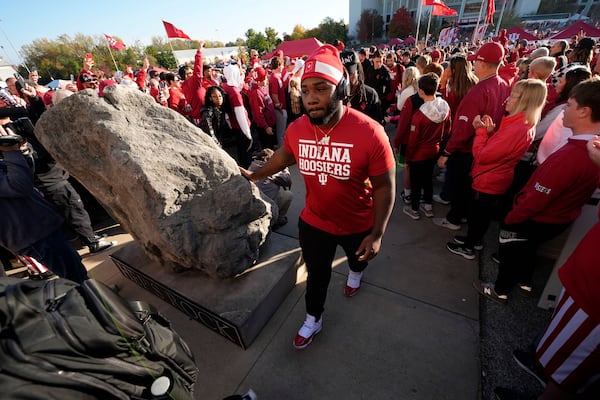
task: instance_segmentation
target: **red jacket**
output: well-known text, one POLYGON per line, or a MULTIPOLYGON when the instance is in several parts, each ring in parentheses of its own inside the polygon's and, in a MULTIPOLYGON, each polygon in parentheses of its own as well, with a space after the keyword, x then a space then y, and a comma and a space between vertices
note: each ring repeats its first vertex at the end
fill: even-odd
POLYGON ((254 84, 250 92, 249 99, 252 116, 252 121, 258 128, 265 129, 269 127, 273 128, 276 124, 276 115, 272 100, 268 93, 268 89, 254 84))
POLYGON ((536 222, 552 224, 564 224, 572 222, 580 215, 582 206, 589 200, 598 183, 598 168, 589 158, 586 146, 588 135, 582 135, 579 139, 573 137, 562 147, 551 155, 541 164, 537 168, 521 191, 515 196, 512 209, 505 218, 505 224, 516 224, 531 220, 536 222))
POLYGON ((202 84, 203 82, 203 75, 202 52, 197 50, 194 61, 193 75, 189 78, 187 78, 182 82, 181 87, 187 101, 192 108, 189 114, 192 118, 199 119, 200 117, 201 109, 204 105, 204 99, 206 91, 202 84))
POLYGON ((507 83, 497 75, 493 75, 480 81, 473 87, 469 91, 461 101, 456 112, 456 117, 453 122, 450 138, 446 146, 445 151, 449 153, 457 152, 466 153, 471 153, 475 130, 473 126, 473 120, 475 116, 490 115, 496 126, 499 126, 504 112, 504 103, 509 94, 509 88, 507 83))
POLYGON ((504 194, 510 186, 513 180, 515 166, 527 150, 533 141, 535 134, 535 128, 525 123, 523 111, 515 115, 504 117, 498 130, 490 136, 485 128, 477 129, 473 144, 473 154, 474 160, 471 173, 473 181, 472 186, 474 190, 489 194, 504 194))
POLYGON ((394 138, 394 148, 398 149, 403 144, 407 144, 408 142, 411 129, 411 121, 414 114, 419 108, 413 107, 413 98, 415 104, 419 104, 419 107, 422 103, 422 101, 418 95, 419 94, 414 94, 406 100, 400 112, 400 116, 398 120, 398 124, 396 134, 394 138))
POLYGON ((439 151, 439 146, 440 142, 450 129, 450 109, 448 103, 440 97, 437 97, 432 101, 425 102, 412 117, 409 137, 405 157, 408 162, 428 160, 437 158, 439 151))

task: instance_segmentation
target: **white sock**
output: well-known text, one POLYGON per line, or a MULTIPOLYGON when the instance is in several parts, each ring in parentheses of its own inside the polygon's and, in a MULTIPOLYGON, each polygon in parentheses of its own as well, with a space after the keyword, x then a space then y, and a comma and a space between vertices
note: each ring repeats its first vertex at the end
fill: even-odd
POLYGON ((360 287, 361 280, 362 278, 363 272, 355 272, 350 270, 349 273, 347 281, 347 285, 352 288, 355 289, 359 287, 360 287))

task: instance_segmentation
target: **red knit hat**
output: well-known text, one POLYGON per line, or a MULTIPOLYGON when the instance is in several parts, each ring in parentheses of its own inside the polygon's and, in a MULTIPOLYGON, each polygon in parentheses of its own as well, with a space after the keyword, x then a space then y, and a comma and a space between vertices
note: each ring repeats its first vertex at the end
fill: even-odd
POLYGON ((335 85, 339 83, 343 76, 343 68, 338 51, 333 45, 325 44, 313 52, 311 56, 306 61, 304 65, 304 72, 301 79, 304 80, 308 78, 321 78, 326 80, 335 85))

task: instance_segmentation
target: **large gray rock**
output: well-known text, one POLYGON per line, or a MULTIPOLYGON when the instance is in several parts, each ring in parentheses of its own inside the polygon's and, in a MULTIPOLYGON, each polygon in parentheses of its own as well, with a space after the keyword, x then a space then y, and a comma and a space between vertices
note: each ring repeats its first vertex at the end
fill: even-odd
POLYGON ((234 276, 252 266, 258 258, 260 245, 265 241, 276 206, 240 174, 235 161, 219 148, 212 139, 176 112, 157 104, 151 97, 136 90, 114 85, 104 89, 104 99, 89 89, 67 98, 43 114, 36 126, 36 135, 49 152, 101 202, 112 216, 143 246, 150 256, 158 260, 163 266, 177 270, 193 268, 203 271, 213 277, 225 278, 234 276))

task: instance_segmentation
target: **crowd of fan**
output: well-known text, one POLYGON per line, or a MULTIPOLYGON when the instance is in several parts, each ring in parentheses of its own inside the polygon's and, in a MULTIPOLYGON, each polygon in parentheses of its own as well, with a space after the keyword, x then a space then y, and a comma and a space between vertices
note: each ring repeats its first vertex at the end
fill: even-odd
MULTIPOLYGON (((600 80, 594 77, 600 69, 594 40, 582 36, 544 46, 523 41, 511 42, 502 34, 496 40, 474 46, 467 45, 442 48, 415 46, 407 49, 345 48, 343 43, 335 42, 345 69, 347 88, 344 105, 360 110, 383 125, 394 124, 396 132, 391 145, 404 168, 403 213, 413 220, 435 217, 434 202, 450 206, 446 216, 431 219, 438 226, 455 231, 467 224, 467 235, 455 237, 445 245, 450 252, 469 260, 474 259, 493 218, 501 220, 497 255, 498 276, 495 282, 475 282, 475 288, 487 298, 504 305, 513 289, 531 294, 536 252, 540 244, 564 232, 577 217, 598 186, 598 155, 600 143, 595 135, 600 131, 600 80), (434 195, 432 182, 437 165, 444 185, 441 192, 434 195)), ((117 84, 133 87, 149 94, 160 104, 177 111, 211 137, 244 169, 254 161, 263 162, 282 144, 287 126, 303 114, 301 78, 305 60, 280 54, 265 62, 251 49, 249 61, 233 60, 220 71, 202 61, 203 42, 199 42, 193 65, 185 65, 176 72, 158 72, 145 61, 139 72, 129 68, 110 79, 100 80, 91 56, 87 57, 75 83, 55 92, 38 85, 37 71, 30 73, 29 84, 35 91, 18 90, 14 77, 5 81, 15 105, 3 100, 6 107, 33 107, 35 97, 50 107, 71 91, 93 89, 102 97, 105 86, 117 84)), ((563 322, 563 333, 582 346, 578 349, 562 348, 549 355, 549 344, 554 336, 545 338, 538 348, 536 361, 548 383, 543 395, 561 399, 583 391, 598 377, 600 363, 598 355, 600 308, 597 298, 600 279, 598 264, 580 255, 594 250, 591 236, 585 238, 560 274, 565 289, 557 308, 574 307, 589 320, 586 340, 574 321, 563 322)), ((289 188, 289 174, 280 186, 270 195, 279 200, 282 213, 279 225, 286 223, 285 214, 292 196, 280 196, 278 189, 289 188)), ((598 225, 589 234, 597 238, 598 225)))

